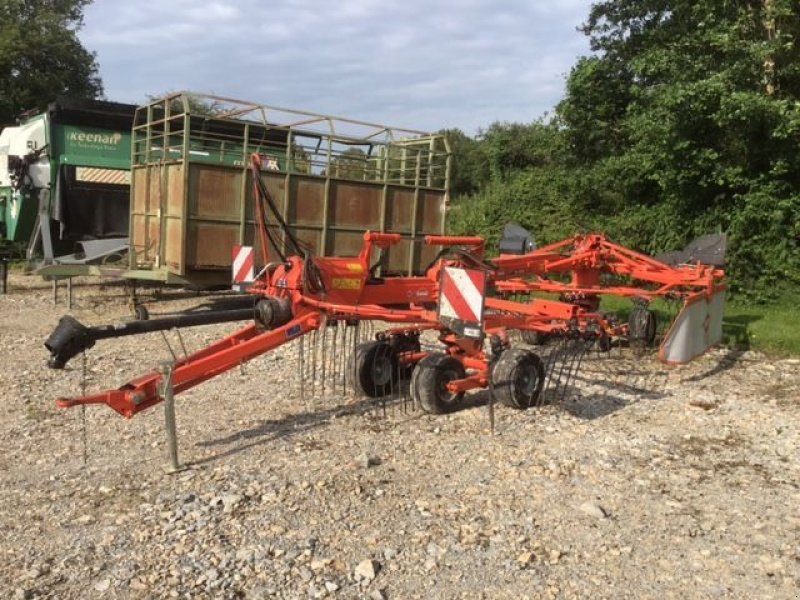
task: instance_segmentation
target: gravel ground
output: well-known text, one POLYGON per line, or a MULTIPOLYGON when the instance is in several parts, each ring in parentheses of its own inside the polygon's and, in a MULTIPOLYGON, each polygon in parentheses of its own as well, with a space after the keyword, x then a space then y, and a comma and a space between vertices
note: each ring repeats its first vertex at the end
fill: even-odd
MULTIPOLYGON (((175 475, 165 471, 166 445, 161 406, 127 421, 105 407, 57 410, 52 399, 81 391, 81 359, 75 359, 64 372, 47 370, 42 343, 66 308, 53 305, 51 287, 35 278, 12 274, 10 295, 0 297, 3 411, 0 420, 0 598, 732 598, 800 598, 800 360, 774 360, 753 352, 714 351, 684 368, 666 368, 651 358, 620 352, 588 359, 565 403, 521 412, 498 406, 494 434, 480 395, 463 412, 435 418, 393 403, 385 412, 368 401, 337 393, 314 399, 300 394, 295 347, 279 350, 177 397, 180 458, 188 467, 175 475)), ((88 390, 110 388, 158 365, 169 354, 159 333, 99 343, 87 355, 88 390)), ((89 325, 129 316, 123 288, 77 283, 73 315, 89 325)), ((234 329, 231 324, 186 330, 183 338, 191 351, 234 329)), ((152 311, 194 305, 203 300, 190 298, 156 304, 152 311)))

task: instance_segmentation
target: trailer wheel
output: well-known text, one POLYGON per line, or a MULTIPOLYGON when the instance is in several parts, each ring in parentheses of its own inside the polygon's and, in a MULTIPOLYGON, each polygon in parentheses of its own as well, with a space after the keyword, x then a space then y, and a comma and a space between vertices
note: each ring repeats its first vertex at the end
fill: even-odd
POLYGON ((433 414, 442 414, 456 411, 461 404, 464 396, 463 392, 452 394, 446 387, 450 381, 466 378, 466 372, 461 362, 451 356, 440 353, 433 353, 420 361, 416 366, 411 377, 411 393, 412 397, 424 411, 433 414))
POLYGON ((387 341, 373 341, 357 345, 355 351, 350 356, 348 370, 351 385, 355 392, 361 395, 373 398, 389 395, 397 388, 399 377, 399 367, 396 352, 387 341))
POLYGON ((545 377, 543 364, 539 356, 532 351, 522 348, 512 348, 503 353, 492 370, 491 376, 493 393, 498 400, 511 407, 523 410, 535 405, 541 394, 545 377))
POLYGON ((629 337, 631 341, 643 343, 646 347, 652 347, 655 341, 657 330, 657 323, 655 313, 647 308, 636 306, 630 313, 628 322, 629 330, 629 337))
POLYGON ((546 344, 550 337, 548 334, 533 330, 520 330, 520 336, 524 343, 535 346, 542 345, 546 344))
POLYGON ((136 303, 134 306, 134 311, 135 319, 139 321, 144 321, 149 320, 149 312, 145 305, 136 303))

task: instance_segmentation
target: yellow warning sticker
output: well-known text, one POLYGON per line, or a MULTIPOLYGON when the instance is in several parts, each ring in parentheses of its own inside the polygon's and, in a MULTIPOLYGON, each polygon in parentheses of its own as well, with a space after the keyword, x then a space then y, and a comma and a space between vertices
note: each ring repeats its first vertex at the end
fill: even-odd
POLYGON ((332 286, 334 289, 345 290, 356 290, 360 289, 361 285, 361 278, 333 278, 332 282, 332 286))

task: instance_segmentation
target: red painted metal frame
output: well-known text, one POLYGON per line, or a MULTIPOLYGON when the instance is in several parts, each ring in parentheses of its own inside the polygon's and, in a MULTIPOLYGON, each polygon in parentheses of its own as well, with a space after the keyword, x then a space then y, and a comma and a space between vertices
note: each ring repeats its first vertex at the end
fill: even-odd
MULTIPOLYGON (((406 326, 387 331, 387 335, 437 329, 447 352, 463 364, 469 375, 447 385, 450 392, 457 393, 489 385, 489 358, 484 354, 482 342, 455 336, 438 324, 437 311, 439 273, 444 266, 471 266, 457 258, 442 258, 421 277, 372 278, 368 265, 374 248, 386 249, 402 240, 399 234, 367 232, 358 258, 307 258, 290 255, 285 263, 272 267, 248 291, 262 297, 289 300, 293 317, 289 322, 270 331, 251 325, 175 363, 171 382, 175 394, 186 390, 320 327, 326 319, 377 320, 406 326), (316 272, 324 285, 313 292, 309 279, 316 272)), ((571 299, 597 299, 601 294, 648 299, 666 296, 683 298, 688 303, 703 294, 710 294, 719 289, 724 272, 698 264, 673 267, 613 243, 598 233, 571 238, 522 255, 502 255, 487 262, 483 258, 485 241, 476 237, 428 236, 427 244, 467 247, 466 252, 487 267, 487 288, 502 293, 554 292, 571 299), (602 285, 603 273, 629 278, 631 285, 602 285), (554 280, 549 276, 571 274, 569 284, 554 280)), ((507 341, 506 329, 534 330, 546 333, 594 324, 598 335, 618 335, 624 331, 611 325, 600 315, 577 302, 534 299, 526 304, 488 295, 485 300, 485 331, 507 341)), ((79 398, 59 398, 58 406, 67 407, 90 404, 106 404, 127 418, 160 402, 165 375, 157 371, 135 379, 117 389, 79 398)), ((269 264, 267 237, 262 202, 255 202, 264 264, 269 264)), ((409 352, 401 354, 403 364, 413 364, 426 356, 426 352, 409 352)), ((253 157, 253 178, 258 177, 259 158, 253 157)))
MULTIPOLYGON (((238 332, 177 362, 173 370, 172 381, 174 393, 180 393, 306 333, 321 326, 319 313, 308 312, 283 326, 269 331, 259 330, 256 325, 249 325, 238 332)), ((89 404, 106 404, 125 417, 130 417, 160 402, 164 375, 157 370, 127 383, 119 388, 80 398, 61 398, 56 401, 57 405, 64 408, 89 404)))
POLYGON ((724 271, 700 264, 673 267, 614 243, 600 233, 576 237, 542 248, 521 256, 502 255, 491 262, 498 268, 496 287, 498 291, 514 293, 537 292, 566 293, 588 296, 605 294, 626 297, 638 297, 650 299, 675 295, 685 297, 698 292, 713 293, 713 289, 724 277, 724 271), (651 289, 638 285, 602 285, 601 274, 608 274, 628 278, 632 281, 655 287, 651 289), (567 274, 572 274, 570 284, 548 279, 550 275, 567 274))

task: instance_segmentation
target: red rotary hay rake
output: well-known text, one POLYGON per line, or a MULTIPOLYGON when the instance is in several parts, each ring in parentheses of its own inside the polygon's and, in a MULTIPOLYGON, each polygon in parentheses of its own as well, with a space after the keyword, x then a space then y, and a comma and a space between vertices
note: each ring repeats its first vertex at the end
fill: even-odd
MULTIPOLYGON (((662 362, 684 363, 720 340, 725 287, 723 271, 700 263, 672 266, 614 244, 600 234, 582 235, 534 250, 524 235, 514 252, 487 259, 482 238, 431 236, 424 241, 444 248, 422 277, 382 277, 377 274, 381 262, 371 263, 371 258, 401 241, 399 234, 365 232, 360 254, 354 258, 317 258, 292 235, 261 181, 259 156, 253 156, 252 166, 263 269, 249 291, 255 298, 255 308, 204 316, 191 315, 108 327, 87 327, 65 316, 45 343, 51 354, 50 365, 58 368, 102 338, 252 317, 252 323, 204 349, 176 360, 169 373, 170 393, 180 393, 252 359, 313 332, 332 353, 301 367, 301 377, 310 374, 312 383, 345 374, 353 390, 376 399, 393 393, 406 382, 411 397, 424 411, 439 413, 456 410, 468 390, 490 388, 492 397, 521 410, 541 402, 548 377, 560 385, 579 368, 583 354, 591 346, 602 352, 616 343, 652 345, 656 339, 655 317, 646 304, 659 297, 681 301, 684 306, 664 337, 658 352, 662 362), (602 295, 631 298, 636 303, 626 324, 598 311, 602 295), (390 324, 371 340, 363 340, 357 324, 374 320, 390 324), (534 344, 557 339, 562 345, 543 360, 534 344), (512 343, 508 331, 519 330, 527 345, 512 343), (269 245, 277 249, 277 258, 266 255, 269 245), (422 344, 421 339, 437 339, 434 347, 422 344), (557 296, 558 300, 541 298, 541 293, 557 296), (266 227, 268 214, 276 227, 266 227)), ((166 374, 156 370, 114 389, 82 397, 57 399, 58 407, 105 404, 128 418, 163 400, 166 374)))

